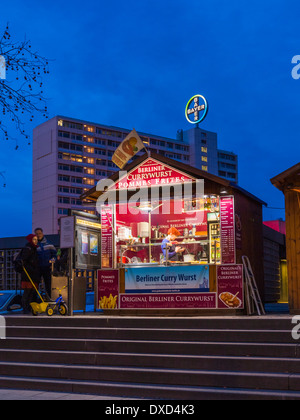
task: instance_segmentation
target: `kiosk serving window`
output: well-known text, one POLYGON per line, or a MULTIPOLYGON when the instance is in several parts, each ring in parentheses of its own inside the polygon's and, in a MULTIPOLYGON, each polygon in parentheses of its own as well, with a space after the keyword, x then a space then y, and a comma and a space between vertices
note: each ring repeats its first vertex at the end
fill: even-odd
POLYGON ((193 200, 178 200, 147 202, 136 204, 116 204, 116 262, 118 266, 129 265, 187 264, 204 264, 213 263, 217 264, 221 263, 220 240, 220 205, 218 196, 213 195, 193 200), (175 228, 176 238, 168 235, 171 228, 175 228))

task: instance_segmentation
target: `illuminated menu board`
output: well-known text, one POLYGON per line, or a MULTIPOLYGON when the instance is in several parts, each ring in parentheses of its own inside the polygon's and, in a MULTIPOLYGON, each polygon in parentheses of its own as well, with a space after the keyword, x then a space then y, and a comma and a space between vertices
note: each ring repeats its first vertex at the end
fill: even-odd
POLYGON ((102 227, 101 236, 101 268, 113 268, 113 217, 112 206, 103 206, 101 210, 101 223, 102 227))
POLYGON ((227 196, 225 197, 220 197, 220 209, 221 231, 221 246, 222 260, 222 264, 235 264, 236 260, 235 235, 235 221, 234 200, 234 196, 227 196))

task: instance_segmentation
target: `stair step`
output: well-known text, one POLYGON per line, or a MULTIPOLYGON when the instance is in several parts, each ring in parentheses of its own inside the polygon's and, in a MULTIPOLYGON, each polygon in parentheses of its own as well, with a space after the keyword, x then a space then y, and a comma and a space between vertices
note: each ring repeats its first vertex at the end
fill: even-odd
POLYGON ((9 376, 0 376, 0 387, 28 390, 34 390, 86 394, 139 398, 181 400, 267 400, 300 400, 300 392, 288 391, 268 391, 233 388, 213 388, 209 387, 177 386, 163 386, 156 384, 147 385, 138 383, 127 384, 116 382, 107 382, 73 381, 33 378, 24 378, 9 376))
POLYGON ((56 338, 97 339, 140 340, 155 341, 167 340, 170 341, 188 341, 237 342, 275 343, 295 343, 290 330, 253 330, 205 329, 191 329, 187 330, 177 329, 168 330, 163 328, 158 330, 150 328, 146 329, 136 328, 102 328, 60 327, 46 327, 38 326, 33 329, 29 329, 25 326, 9 326, 6 333, 8 337, 26 337, 30 334, 31 338, 39 337, 56 338))
POLYGON ((117 366, 112 367, 104 366, 69 366, 56 364, 24 363, 14 363, 0 362, 0 376, 10 375, 15 376, 36 377, 69 380, 82 380, 129 383, 132 382, 148 384, 175 385, 175 386, 226 387, 262 389, 271 389, 291 391, 300 391, 300 374, 294 374, 247 372, 214 371, 200 370, 148 368, 123 367, 117 366))
POLYGON ((32 363, 36 362, 50 364, 81 365, 104 366, 115 366, 116 362, 120 368, 126 367, 165 368, 176 368, 179 366, 184 369, 242 371, 249 372, 290 373, 300 373, 300 364, 298 358, 260 357, 213 356, 209 355, 197 356, 164 354, 114 353, 73 352, 61 351, 60 352, 43 350, 23 350, 22 352, 12 349, 2 349, 0 352, 0 360, 4 362, 27 363, 32 363))
POLYGON ((54 338, 43 338, 12 337, 0 341, 0 348, 5 349, 12 348, 28 350, 31 349, 36 350, 77 351, 100 352, 144 353, 161 354, 200 355, 211 354, 209 355, 246 356, 275 357, 290 357, 294 358, 300 356, 300 347, 296 344, 258 343, 249 343, 237 342, 233 343, 221 342, 190 342, 170 341, 108 340, 103 340, 99 339, 95 340, 54 338))
POLYGON ((27 316, 11 315, 6 317, 7 326, 25 326, 62 327, 78 327, 83 328, 87 327, 104 328, 140 328, 145 329, 149 328, 158 329, 164 328, 169 330, 176 329, 224 329, 222 328, 230 329, 263 330, 267 329, 274 330, 292 330, 292 320, 291 316, 259 317, 186 317, 182 318, 178 317, 124 317, 108 317, 100 315, 80 317, 79 316, 69 317, 62 317, 58 316, 48 317, 45 314, 38 317, 27 316))

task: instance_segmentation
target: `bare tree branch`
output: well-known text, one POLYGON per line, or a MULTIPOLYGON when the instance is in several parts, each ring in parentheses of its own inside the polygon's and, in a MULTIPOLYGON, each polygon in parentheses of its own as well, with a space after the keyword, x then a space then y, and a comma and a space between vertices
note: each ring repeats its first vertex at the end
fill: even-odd
MULTIPOLYGON (((45 75, 49 74, 49 60, 32 50, 31 42, 27 40, 16 42, 12 42, 8 24, 0 40, 0 56, 4 57, 6 64, 6 79, 0 79, 0 114, 2 111, 2 117, 0 121, 0 130, 6 140, 13 139, 17 141, 8 131, 6 122, 10 121, 14 123, 18 135, 20 134, 28 140, 30 136, 26 132, 24 127, 27 121, 32 121, 37 113, 48 119, 46 100, 43 94, 43 80, 45 75)), ((17 143, 16 149, 19 147, 17 143)))

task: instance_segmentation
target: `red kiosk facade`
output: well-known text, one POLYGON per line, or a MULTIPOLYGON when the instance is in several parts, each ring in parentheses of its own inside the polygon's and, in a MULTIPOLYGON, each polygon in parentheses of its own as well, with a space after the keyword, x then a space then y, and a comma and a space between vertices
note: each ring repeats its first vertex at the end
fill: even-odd
POLYGON ((212 313, 244 313, 244 297, 242 255, 248 255, 262 296, 263 290, 263 254, 262 209, 263 202, 251 194, 226 180, 156 154, 145 154, 108 179, 99 183, 98 186, 86 192, 81 198, 94 201, 101 216, 101 262, 99 261, 98 279, 96 288, 98 308, 113 314, 162 314, 167 315, 212 313), (176 245, 184 250, 176 255, 176 261, 169 258, 162 245, 171 227, 176 228, 179 233, 176 245))

